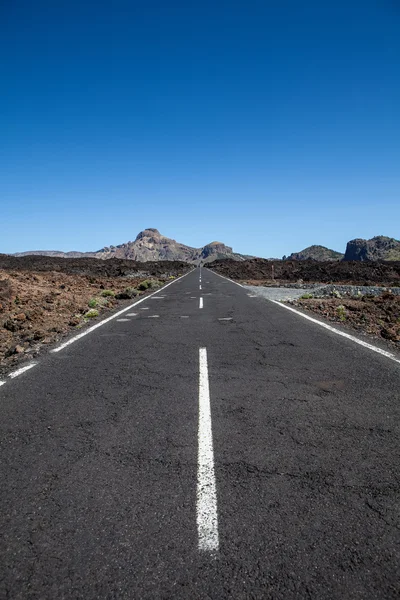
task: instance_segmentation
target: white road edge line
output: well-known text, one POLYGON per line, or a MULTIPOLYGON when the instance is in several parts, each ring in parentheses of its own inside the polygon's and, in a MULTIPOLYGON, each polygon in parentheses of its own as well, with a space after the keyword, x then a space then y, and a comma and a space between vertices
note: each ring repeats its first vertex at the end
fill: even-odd
POLYGON ((352 335, 337 329, 312 317, 301 312, 287 305, 275 300, 270 300, 271 302, 288 310, 312 322, 317 324, 322 327, 338 335, 348 339, 360 345, 386 357, 400 364, 400 359, 395 356, 394 354, 379 348, 361 340, 352 335))
POLYGON ((112 320, 118 317, 128 311, 133 309, 134 307, 150 298, 155 294, 160 292, 169 286, 175 283, 192 272, 192 269, 185 274, 171 282, 166 284, 163 288, 154 292, 123 309, 111 316, 92 326, 83 332, 65 342, 55 349, 51 350, 51 352, 56 353, 62 350, 76 341, 87 335, 96 329, 102 326, 112 320))
POLYGON ((38 364, 38 363, 35 362, 20 368, 13 372, 12 372, 8 375, 10 378, 14 378, 29 370, 38 364))
POLYGON ((214 274, 225 279, 230 282, 235 284, 241 287, 242 288, 244 288, 245 287, 241 284, 233 280, 219 274, 214 271, 212 271, 214 274))
POLYGON ((0 387, 6 383, 5 381, 0 381, 0 387))
POLYGON ((219 541, 216 484, 214 469, 214 460, 210 400, 207 355, 207 348, 199 348, 199 412, 198 435, 198 462, 197 485, 197 504, 196 508, 198 539, 198 547, 200 551, 215 552, 219 550, 219 541))
POLYGON ((199 309, 202 309, 203 307, 203 299, 204 298, 200 297, 199 302, 199 309))

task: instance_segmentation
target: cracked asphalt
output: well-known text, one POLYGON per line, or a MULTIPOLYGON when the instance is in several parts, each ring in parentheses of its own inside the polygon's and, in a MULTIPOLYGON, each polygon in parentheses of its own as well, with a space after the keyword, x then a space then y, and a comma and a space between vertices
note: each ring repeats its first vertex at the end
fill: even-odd
POLYGON ((57 353, 41 357, 38 366, 0 387, 1 431, 0 599, 128 599, 136 598, 289 599, 400 598, 399 424, 400 420, 399 365, 258 297, 249 297, 246 290, 204 269, 199 291, 199 268, 161 292, 162 300, 147 299, 127 322, 111 321, 57 353), (215 556, 198 552, 196 508, 199 348, 207 348, 219 527, 219 551, 215 556), (204 309, 199 309, 199 295, 203 295, 204 309))

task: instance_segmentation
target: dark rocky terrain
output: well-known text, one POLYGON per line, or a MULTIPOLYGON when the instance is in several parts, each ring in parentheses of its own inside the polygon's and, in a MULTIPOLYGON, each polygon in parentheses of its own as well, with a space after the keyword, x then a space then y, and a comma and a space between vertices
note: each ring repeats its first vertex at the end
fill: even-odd
POLYGON ((240 262, 230 260, 216 261, 207 266, 215 271, 232 279, 247 282, 257 282, 268 285, 301 281, 315 283, 350 283, 356 285, 368 285, 399 286, 400 280, 400 261, 383 263, 356 261, 334 261, 322 262, 309 260, 303 261, 292 260, 280 261, 271 261, 257 258, 240 262))

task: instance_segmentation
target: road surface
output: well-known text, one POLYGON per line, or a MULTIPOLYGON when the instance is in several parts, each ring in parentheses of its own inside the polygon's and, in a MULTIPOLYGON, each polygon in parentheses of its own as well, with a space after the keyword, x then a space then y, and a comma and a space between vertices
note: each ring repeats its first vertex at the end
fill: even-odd
POLYGON ((36 365, 0 386, 1 420, 1 568, 0 599, 141 599, 145 598, 280 599, 398 598, 400 593, 399 432, 400 413, 399 364, 290 312, 205 269, 197 269, 58 351, 39 358, 36 365))

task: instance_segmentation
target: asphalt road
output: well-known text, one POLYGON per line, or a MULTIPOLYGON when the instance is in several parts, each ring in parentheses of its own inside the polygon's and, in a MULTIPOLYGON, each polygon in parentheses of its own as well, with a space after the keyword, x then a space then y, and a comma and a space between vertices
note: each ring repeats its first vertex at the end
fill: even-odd
POLYGON ((0 387, 1 499, 0 599, 74 599, 213 598, 289 599, 398 598, 400 593, 399 428, 400 419, 399 364, 326 330, 262 298, 250 297, 246 290, 203 268, 200 291, 198 268, 126 313, 60 350, 41 357, 36 366, 0 387))

